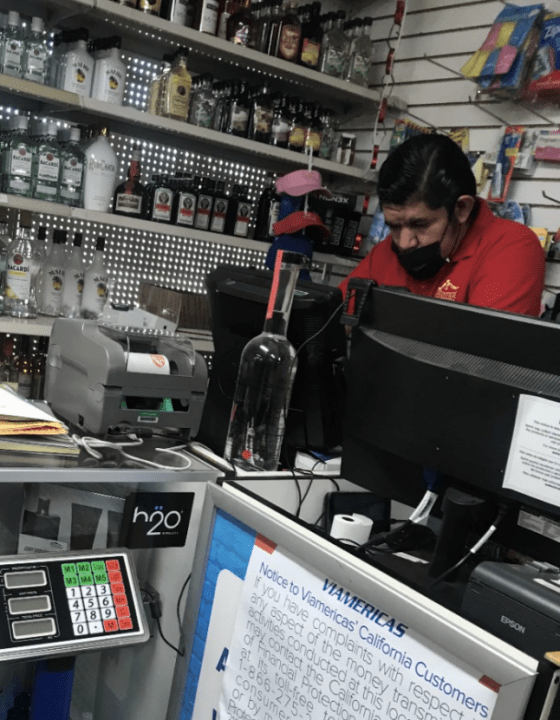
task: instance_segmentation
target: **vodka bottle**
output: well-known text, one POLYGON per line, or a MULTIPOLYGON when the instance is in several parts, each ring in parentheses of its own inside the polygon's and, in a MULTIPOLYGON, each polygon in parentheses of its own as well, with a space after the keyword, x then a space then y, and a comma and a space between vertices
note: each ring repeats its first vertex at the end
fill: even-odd
POLYGON ((31 197, 32 165, 33 149, 28 133, 29 117, 18 115, 11 118, 9 122, 9 134, 3 146, 2 157, 2 191, 8 193, 27 197, 31 197))
POLYGON ((66 262, 64 245, 67 239, 67 234, 65 230, 56 229, 53 233, 53 239, 51 249, 44 264, 37 277, 37 287, 36 291, 38 312, 43 315, 54 316, 60 315, 62 303, 62 299, 65 276, 65 268, 66 262))
POLYGON ((0 47, 0 69, 6 75, 17 77, 22 77, 22 64, 25 46, 24 37, 24 31, 21 25, 19 13, 15 11, 9 11, 7 25, 0 47))
POLYGON ((121 38, 118 36, 114 36, 108 39, 108 47, 107 52, 103 54, 103 57, 96 59, 91 91, 91 97, 111 104, 122 105, 124 100, 126 78, 127 68, 121 57, 120 49, 121 45, 121 38))
POLYGON ((279 250, 276 256, 274 275, 263 332, 248 343, 242 352, 234 395, 224 456, 239 468, 250 471, 277 470, 285 428, 285 422, 296 370, 296 352, 286 335, 295 287, 303 255, 279 250))
POLYGON ((68 318, 75 318, 80 317, 84 284, 84 280, 85 268, 82 255, 82 241, 83 237, 82 233, 75 233, 72 250, 69 258, 66 263, 65 268, 64 286, 62 296, 61 311, 61 315, 68 318))
POLYGON ((104 262, 103 256, 105 244, 105 237, 98 236, 96 244, 96 248, 93 261, 87 268, 84 275, 84 286, 82 300, 81 317, 89 319, 97 319, 102 315, 108 296, 109 274, 104 262))
POLYGON ((107 127, 103 127, 98 138, 85 149, 86 161, 86 167, 84 183, 84 192, 83 203, 85 209, 107 212, 112 201, 118 165, 117 157, 109 142, 107 127))
POLYGON ((57 127, 54 121, 33 123, 31 133, 33 145, 32 178, 32 186, 31 193, 33 198, 55 202, 59 201, 59 183, 61 171, 62 150, 57 142, 57 127))
POLYGON ((31 31, 25 43, 25 49, 22 66, 22 73, 24 78, 33 81, 45 84, 45 80, 48 66, 49 53, 43 20, 38 17, 33 17, 31 23, 31 31))
POLYGON ((374 20, 370 17, 365 17, 362 21, 362 32, 355 40, 348 70, 347 79, 362 86, 368 86, 368 74, 374 58, 374 44, 370 37, 370 31, 374 20))
POLYGON ((68 206, 81 207, 83 199, 85 164, 85 155, 80 144, 81 132, 79 126, 59 129, 57 138, 62 150, 62 166, 60 180, 60 201, 68 206))
POLYGON ((30 238, 30 221, 22 220, 15 238, 8 248, 7 252, 6 283, 4 303, 4 310, 6 314, 13 317, 34 318, 37 314, 37 310, 35 294, 35 288, 32 281, 33 277, 33 245, 30 238))

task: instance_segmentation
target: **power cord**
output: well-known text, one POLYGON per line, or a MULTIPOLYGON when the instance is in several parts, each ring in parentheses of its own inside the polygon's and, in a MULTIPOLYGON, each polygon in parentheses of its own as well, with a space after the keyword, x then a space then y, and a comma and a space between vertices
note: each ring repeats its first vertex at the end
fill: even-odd
POLYGON ((82 449, 94 458, 100 461, 103 460, 103 455, 97 448, 107 448, 117 450, 127 459, 133 461, 150 468, 177 471, 181 471, 189 469, 192 464, 190 458, 181 452, 187 446, 183 445, 175 446, 171 448, 154 448, 158 452, 167 453, 179 458, 183 461, 181 466, 171 465, 167 465, 148 460, 128 453, 123 450, 124 447, 133 447, 143 445, 143 440, 139 438, 133 433, 127 436, 130 440, 122 442, 112 442, 89 436, 81 436, 77 434, 72 434, 72 440, 82 449))
MULTIPOLYGON (((155 621, 160 635, 165 644, 177 653, 180 657, 184 657, 183 637, 181 629, 180 647, 178 648, 168 641, 164 634, 161 626, 162 608, 160 596, 159 592, 147 583, 144 583, 142 587, 143 600, 149 604, 151 616, 155 621)), ((179 597, 179 603, 185 587, 190 579, 190 574, 185 583, 179 597)))

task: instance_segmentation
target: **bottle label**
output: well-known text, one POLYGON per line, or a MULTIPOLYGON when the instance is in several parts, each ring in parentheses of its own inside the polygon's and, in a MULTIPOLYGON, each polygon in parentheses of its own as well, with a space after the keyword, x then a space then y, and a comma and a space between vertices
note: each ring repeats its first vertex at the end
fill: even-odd
POLYGON ((292 61, 296 59, 300 41, 301 33, 300 27, 293 25, 284 25, 282 28, 279 43, 279 56, 289 61, 292 61))
POLYGON ((206 230, 209 228, 213 197, 200 194, 198 200, 197 207, 194 226, 199 229, 206 230))
POLYGON ((23 178, 31 178, 31 172, 32 154, 30 148, 21 142, 17 147, 13 148, 7 155, 9 167, 5 168, 6 175, 17 175, 23 178))
POLYGON ((61 302, 65 273, 63 268, 56 268, 54 267, 47 271, 46 286, 47 284, 47 297, 50 302, 57 305, 61 302))
POLYGON ((305 128, 299 126, 294 126, 289 134, 288 142, 289 140, 289 145, 295 148, 304 148, 305 138, 306 133, 305 128))
POLYGON ((67 80, 70 82, 64 82, 64 89, 76 93, 80 95, 89 96, 91 88, 92 68, 91 64, 76 57, 69 68, 69 77, 67 74, 67 80))
POLYGON ((228 209, 229 201, 221 198, 215 201, 210 227, 211 231, 220 233, 224 232, 227 209, 228 209))
POLYGON ((216 33, 218 17, 219 4, 211 0, 207 0, 204 5, 202 10, 199 31, 215 35, 216 33))
POLYGON ((84 309, 90 310, 97 314, 101 314, 106 302, 108 294, 108 285, 109 279, 108 275, 102 275, 98 274, 88 278, 87 285, 84 281, 83 304, 84 309))
POLYGON ((158 188, 154 194, 152 214, 153 219, 168 221, 171 221, 172 204, 173 194, 168 188, 158 188))
POLYGON ((19 75, 21 71, 21 63, 23 51, 23 44, 20 40, 7 38, 4 53, 4 65, 3 70, 4 74, 13 75, 19 75))
POLYGON ((227 39, 227 22, 231 14, 224 10, 220 15, 220 17, 218 25, 217 36, 223 39, 227 39))
POLYGON ((353 60, 350 75, 350 79, 356 82, 364 85, 367 84, 367 77, 369 64, 368 63, 367 58, 359 54, 355 54, 353 60))
POLYGON ((251 28, 248 24, 244 24, 237 28, 235 33, 230 39, 231 42, 248 47, 252 40, 251 34, 250 32, 251 28))
POLYGON ((6 273, 6 284, 5 295, 11 299, 28 300, 30 297, 32 273, 31 262, 20 253, 15 253, 8 257, 6 273))
POLYGON ((177 119, 186 120, 188 116, 190 92, 191 88, 190 79, 174 76, 170 79, 169 88, 169 108, 171 116, 177 119))
POLYGON ((81 303, 84 287, 84 271, 71 271, 71 274, 66 273, 64 280, 63 297, 62 301, 63 311, 66 309, 75 310, 81 303))
POLYGON ((115 211, 132 215, 140 215, 142 207, 142 196, 125 193, 117 193, 115 201, 115 211))
POLYGON ((305 143, 305 148, 312 148, 314 153, 318 153, 320 149, 321 143, 321 137, 322 137, 320 132, 316 130, 311 130, 307 135, 305 143))
POLYGON ((192 115, 191 122, 195 125, 199 127, 211 128, 213 123, 215 104, 206 100, 199 100, 191 107, 192 115))
POLYGON ((301 62, 306 66, 314 68, 318 66, 321 47, 321 43, 309 38, 304 38, 302 43, 301 58, 301 62))
POLYGON ((344 61, 345 57, 343 52, 338 50, 333 47, 329 47, 326 55, 324 68, 324 72, 332 76, 339 77, 342 75, 344 67, 344 61))
POLYGON ((47 61, 48 53, 47 49, 44 45, 39 44, 35 45, 31 45, 28 52, 26 66, 24 72, 24 78, 26 79, 43 83, 44 81, 47 65, 47 61))
POLYGON ((159 15, 161 8, 162 0, 138 0, 138 7, 141 11, 153 14, 159 15))
POLYGON ((277 143, 287 143, 288 141, 290 128, 289 124, 283 117, 278 117, 273 120, 272 127, 272 136, 273 140, 277 143))
POLYGON ((59 177, 60 169, 60 157, 57 156, 49 150, 40 153, 38 160, 37 173, 37 180, 44 181, 57 182, 59 177))
POLYGON ((190 193, 180 193, 178 200, 178 208, 176 224, 193 227, 194 225, 194 221, 196 202, 196 196, 190 193))
POLYGON ((247 130, 249 115, 247 108, 236 103, 232 105, 231 120, 231 131, 235 134, 244 135, 247 130))
POLYGON ((233 233, 235 236, 242 237, 248 237, 249 224, 252 207, 251 203, 240 201, 242 202, 238 202, 236 218, 233 233))
MULTIPOLYGON (((123 74, 119 68, 113 67, 105 67, 105 71, 100 87, 95 94, 98 99, 115 104, 122 104, 125 81, 123 74)), ((96 80, 95 85, 98 85, 96 80)))
POLYGON ((267 107, 256 105, 254 109, 254 115, 253 119, 255 131, 257 133, 267 135, 271 133, 272 127, 273 112, 272 109, 267 107))
POLYGON ((270 237, 274 236, 274 232, 273 227, 276 222, 278 222, 281 204, 280 200, 273 200, 270 205, 269 218, 267 230, 267 236, 270 237))
POLYGON ((334 139, 335 135, 333 130, 329 128, 323 130, 319 152, 319 157, 325 159, 330 159, 332 152, 334 143, 334 139))
POLYGON ((69 156, 64 159, 63 164, 61 181, 64 187, 80 188, 82 184, 84 166, 82 162, 74 156, 69 156))
POLYGON ((188 0, 175 0, 172 6, 171 11, 169 17, 169 21, 182 25, 188 25, 189 9, 189 4, 188 0))

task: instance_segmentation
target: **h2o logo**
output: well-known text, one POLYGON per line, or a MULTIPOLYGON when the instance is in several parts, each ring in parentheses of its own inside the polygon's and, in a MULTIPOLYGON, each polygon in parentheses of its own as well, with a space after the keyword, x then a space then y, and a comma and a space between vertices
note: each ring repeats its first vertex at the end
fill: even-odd
POLYGON ((166 513, 163 512, 163 506, 156 506, 150 515, 145 511, 136 506, 133 514, 132 523, 141 522, 154 523, 152 527, 146 532, 146 536, 158 536, 164 534, 170 534, 180 525, 182 518, 182 512, 175 510, 171 510, 166 513))

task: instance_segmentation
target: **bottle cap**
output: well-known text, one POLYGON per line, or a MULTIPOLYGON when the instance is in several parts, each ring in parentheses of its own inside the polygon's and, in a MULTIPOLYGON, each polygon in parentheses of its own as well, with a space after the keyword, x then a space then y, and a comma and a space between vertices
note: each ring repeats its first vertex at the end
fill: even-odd
POLYGON ((16 11, 9 11, 8 16, 8 25, 15 26, 19 26, 20 22, 20 16, 18 12, 16 11))
POLYGON ((9 125, 9 130, 27 130, 29 126, 29 118, 24 115, 17 115, 10 118, 9 125))
POLYGON ((44 30, 44 23, 42 18, 35 16, 33 18, 32 16, 31 27, 31 31, 35 33, 42 33, 44 30))

